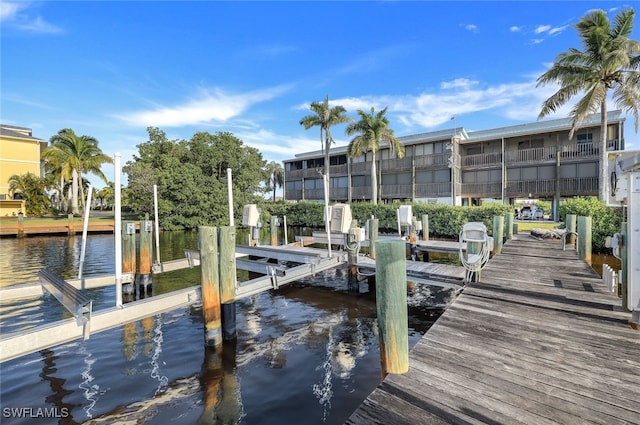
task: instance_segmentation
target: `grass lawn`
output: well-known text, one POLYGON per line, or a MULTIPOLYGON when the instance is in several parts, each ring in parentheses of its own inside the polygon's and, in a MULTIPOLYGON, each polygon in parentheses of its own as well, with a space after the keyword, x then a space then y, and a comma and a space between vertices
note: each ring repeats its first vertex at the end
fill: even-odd
POLYGON ((518 227, 518 232, 522 232, 527 233, 531 231, 531 230, 535 228, 551 230, 554 229, 560 225, 560 223, 551 221, 547 222, 525 221, 517 221, 518 227))

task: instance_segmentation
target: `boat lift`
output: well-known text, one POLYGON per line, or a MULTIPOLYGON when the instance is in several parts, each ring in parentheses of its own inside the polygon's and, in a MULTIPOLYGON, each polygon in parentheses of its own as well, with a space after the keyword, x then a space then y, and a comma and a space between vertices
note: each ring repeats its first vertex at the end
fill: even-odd
POLYGON ((459 236, 459 257, 462 264, 466 270, 465 282, 469 284, 474 278, 476 282, 479 278, 479 274, 482 269, 487 263, 491 252, 493 248, 493 238, 488 235, 485 224, 480 222, 469 222, 464 225, 459 236))

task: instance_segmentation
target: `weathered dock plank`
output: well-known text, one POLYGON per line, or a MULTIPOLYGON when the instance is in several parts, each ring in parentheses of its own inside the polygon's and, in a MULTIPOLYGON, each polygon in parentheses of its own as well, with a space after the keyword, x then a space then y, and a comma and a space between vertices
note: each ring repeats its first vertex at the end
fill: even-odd
POLYGON ((388 375, 382 383, 352 415, 346 423, 355 424, 411 423, 504 423, 623 424, 640 423, 640 334, 628 325, 630 314, 619 310, 620 300, 606 289, 597 275, 585 262, 577 260, 576 250, 563 251, 561 241, 537 241, 525 235, 517 235, 516 239, 505 244, 502 254, 493 258, 482 272, 481 281, 466 288, 410 352, 410 371, 403 375, 388 375))

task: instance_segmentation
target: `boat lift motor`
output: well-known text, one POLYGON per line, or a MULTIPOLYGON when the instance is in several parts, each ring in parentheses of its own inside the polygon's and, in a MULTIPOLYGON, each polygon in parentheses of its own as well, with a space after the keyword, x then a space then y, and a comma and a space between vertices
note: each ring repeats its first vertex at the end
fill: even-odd
POLYGON ((640 329, 640 150, 634 151, 608 151, 607 172, 608 177, 606 198, 608 206, 618 206, 627 207, 627 235, 625 239, 619 234, 614 235, 608 242, 610 247, 614 249, 614 255, 622 257, 621 251, 626 250, 626 261, 624 273, 626 280, 619 283, 625 285, 627 290, 626 305, 622 305, 633 314, 629 323, 636 329, 640 329))

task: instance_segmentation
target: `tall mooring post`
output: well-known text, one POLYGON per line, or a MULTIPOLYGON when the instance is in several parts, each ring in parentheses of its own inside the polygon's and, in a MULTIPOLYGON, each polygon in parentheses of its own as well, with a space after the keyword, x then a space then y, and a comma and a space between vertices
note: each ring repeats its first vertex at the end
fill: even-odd
POLYGON ((372 217, 369 221, 369 242, 370 256, 372 259, 376 259, 376 243, 378 239, 379 220, 372 217))
POLYGON ((271 242, 271 246, 277 246, 278 244, 278 233, 279 221, 277 216, 271 216, 270 223, 271 242))
POLYGON ((222 344, 220 284, 218 250, 218 231, 217 227, 199 226, 198 243, 200 251, 202 304, 203 315, 205 330, 205 345, 213 347, 217 347, 222 344))
POLYGON ((353 219, 350 226, 350 230, 348 235, 346 235, 347 240, 346 241, 348 264, 348 289, 352 292, 359 292, 359 285, 357 273, 357 250, 359 241, 358 240, 359 236, 358 221, 353 219))
POLYGON ((585 261, 590 265, 592 264, 592 218, 587 216, 577 216, 578 250, 578 258, 585 261))
MULTIPOLYGON (((127 273, 131 274, 133 283, 135 282, 136 270, 136 258, 137 254, 136 249, 136 229, 135 222, 131 221, 122 221, 122 273, 127 273)), ((125 292, 134 293, 131 284, 125 292)))
POLYGON ((429 217, 427 214, 423 214, 425 215, 422 215, 422 240, 429 240, 429 217))
POLYGON ((494 216, 493 223, 493 233, 494 245, 493 254, 496 255, 501 253, 503 244, 504 228, 504 216, 494 216))
POLYGON ((514 216, 514 212, 510 212, 505 214, 505 225, 506 239, 508 240, 512 240, 513 238, 513 232, 514 216))
POLYGON ((412 217, 411 225, 410 227, 409 234, 410 256, 410 257, 412 261, 416 261, 417 257, 417 237, 416 232, 417 234, 416 228, 417 226, 415 217, 412 217))
POLYGON ((236 305, 234 301, 236 292, 236 281, 237 283, 235 250, 236 230, 234 226, 224 226, 219 228, 219 236, 218 234, 219 249, 220 301, 222 304, 222 320, 223 338, 225 341, 235 339, 237 335, 236 326, 236 305))
MULTIPOLYGON (((577 216, 573 214, 566 214, 565 221, 565 223, 566 231, 575 233, 576 231, 576 220, 577 216)), ((567 243, 574 245, 576 243, 574 234, 567 237, 568 238, 567 243)))
POLYGON ((380 342, 380 350, 382 370, 383 374, 392 373, 406 373, 409 367, 408 344, 407 282, 406 273, 406 259, 405 242, 401 240, 382 240, 376 242, 376 249, 378 256, 376 260, 376 273, 377 277, 376 292, 376 300, 380 342))
POLYGON ((139 268, 140 274, 139 283, 140 293, 143 294, 150 289, 152 265, 153 261, 152 253, 153 249, 153 221, 148 220, 148 215, 145 220, 141 221, 140 226, 140 261, 139 268))

